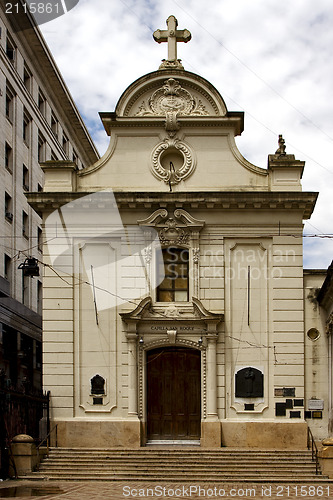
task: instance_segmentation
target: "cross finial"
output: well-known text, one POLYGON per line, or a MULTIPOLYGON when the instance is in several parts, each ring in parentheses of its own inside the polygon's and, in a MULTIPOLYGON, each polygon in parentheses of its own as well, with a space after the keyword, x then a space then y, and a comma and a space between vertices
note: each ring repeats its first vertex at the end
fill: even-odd
POLYGON ((168 59, 163 61, 159 69, 164 69, 173 68, 184 69, 180 62, 177 58, 177 42, 184 42, 186 43, 191 40, 191 33, 187 29, 181 30, 177 30, 178 23, 177 19, 172 15, 166 21, 168 29, 166 30, 156 30, 153 34, 153 39, 159 43, 164 42, 168 42, 168 59))

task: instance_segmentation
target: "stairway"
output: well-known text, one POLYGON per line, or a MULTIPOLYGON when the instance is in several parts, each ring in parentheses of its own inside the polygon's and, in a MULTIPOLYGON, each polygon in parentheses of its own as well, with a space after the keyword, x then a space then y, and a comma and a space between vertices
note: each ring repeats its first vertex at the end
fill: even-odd
POLYGON ((139 449, 94 449, 82 448, 78 449, 58 448, 51 448, 49 456, 41 463, 38 471, 29 475, 29 479, 76 480, 134 481, 167 482, 248 482, 252 481, 275 482, 319 482, 327 480, 327 476, 317 475, 315 464, 311 459, 311 452, 306 450, 297 451, 257 450, 223 448, 216 450, 206 450, 190 448, 159 448, 148 447, 139 449))

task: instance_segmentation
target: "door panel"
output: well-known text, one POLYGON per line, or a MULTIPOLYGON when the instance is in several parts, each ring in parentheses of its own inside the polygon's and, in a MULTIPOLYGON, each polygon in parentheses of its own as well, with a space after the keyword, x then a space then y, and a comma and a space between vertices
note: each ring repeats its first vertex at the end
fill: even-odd
POLYGON ((149 439, 198 439, 200 435, 201 409, 201 370, 200 351, 190 349, 173 347, 175 348, 160 348, 147 352, 147 433, 149 439))

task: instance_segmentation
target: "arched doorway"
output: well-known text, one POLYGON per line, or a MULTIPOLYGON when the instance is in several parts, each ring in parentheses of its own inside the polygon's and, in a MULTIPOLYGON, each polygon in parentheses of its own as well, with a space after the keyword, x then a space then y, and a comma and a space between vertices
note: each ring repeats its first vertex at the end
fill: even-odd
POLYGON ((162 347, 147 352, 147 439, 152 440, 194 440, 200 438, 201 416, 201 352, 195 349, 178 347, 162 347))

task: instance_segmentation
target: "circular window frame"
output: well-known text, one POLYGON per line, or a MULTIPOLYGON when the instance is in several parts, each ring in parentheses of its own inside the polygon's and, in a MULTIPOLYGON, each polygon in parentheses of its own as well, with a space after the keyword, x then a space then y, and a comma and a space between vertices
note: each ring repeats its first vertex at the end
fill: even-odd
POLYGON ((321 335, 318 329, 316 328, 311 328, 307 331, 307 335, 308 339, 312 341, 313 342, 317 341, 320 337, 321 335))

